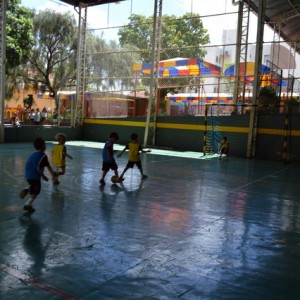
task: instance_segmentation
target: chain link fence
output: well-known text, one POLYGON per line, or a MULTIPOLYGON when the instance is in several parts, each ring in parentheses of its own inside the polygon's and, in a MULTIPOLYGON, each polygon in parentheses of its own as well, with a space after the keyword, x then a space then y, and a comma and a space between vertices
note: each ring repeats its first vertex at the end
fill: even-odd
MULTIPOLYGON (((223 104, 249 104, 254 103, 253 98, 255 50, 256 45, 249 41, 247 62, 243 67, 243 72, 236 76, 234 63, 236 58, 236 29, 223 30, 223 43, 216 45, 211 44, 182 46, 179 38, 177 47, 166 48, 162 46, 160 50, 161 58, 158 67, 152 67, 151 56, 144 53, 151 53, 151 48, 140 49, 136 46, 121 47, 117 42, 104 42, 100 37, 104 35, 109 36, 111 29, 115 32, 127 26, 120 26, 120 28, 102 28, 89 33, 99 38, 98 44, 88 42, 86 61, 86 84, 90 97, 86 104, 86 117, 96 118, 111 117, 125 117, 146 116, 152 83, 153 84, 158 108, 154 110, 157 115, 165 116, 196 115, 204 115, 204 108, 206 104, 214 103, 223 104), (234 90, 237 86, 238 90, 237 97, 234 100, 234 90), (192 53, 200 53, 202 57, 192 57, 192 53)), ((260 86, 275 91, 275 102, 258 103, 281 105, 286 101, 293 101, 295 105, 299 105, 300 80, 295 71, 297 57, 283 41, 266 42, 263 47, 263 63, 259 80, 260 86)), ((162 24, 162 37, 167 27, 162 24)), ((231 111, 223 111, 219 113, 230 115, 231 111)), ((209 19, 211 16, 202 16, 201 18, 209 19)), ((232 18, 237 18, 237 14, 232 14, 232 18)))

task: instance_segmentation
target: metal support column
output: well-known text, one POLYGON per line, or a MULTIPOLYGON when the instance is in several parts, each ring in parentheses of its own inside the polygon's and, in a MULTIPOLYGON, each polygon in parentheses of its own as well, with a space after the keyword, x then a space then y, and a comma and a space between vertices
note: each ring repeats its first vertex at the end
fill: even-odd
POLYGON ((271 49, 271 61, 272 65, 271 67, 275 65, 278 69, 279 63, 280 51, 280 47, 281 27, 282 23, 280 22, 274 24, 273 39, 273 43, 271 49))
POLYGON ((292 41, 290 44, 289 60, 288 71, 288 86, 287 95, 287 99, 292 99, 293 97, 294 88, 295 78, 295 69, 294 62, 296 54, 296 48, 297 46, 295 41, 294 45, 292 41))
POLYGON ((78 24, 77 59, 77 63, 76 86, 76 101, 73 114, 72 113, 71 126, 74 127, 77 125, 83 125, 84 109, 84 94, 86 86, 86 82, 85 75, 86 68, 85 64, 86 58, 86 40, 87 18, 87 8, 86 4, 81 3, 79 4, 78 19, 78 24))
POLYGON ((146 147, 148 140, 149 131, 151 115, 153 112, 153 133, 152 142, 155 146, 156 125, 157 103, 158 90, 159 68, 160 55, 161 41, 161 36, 162 14, 162 10, 163 0, 155 0, 154 7, 153 30, 152 56, 152 63, 150 79, 150 87, 147 113, 145 130, 144 137, 144 147, 146 147))
POLYGON ((249 32, 250 10, 250 0, 242 0, 238 2, 239 7, 238 12, 237 37, 237 42, 235 64, 235 78, 233 99, 236 104, 239 98, 243 104, 245 100, 246 86, 247 60, 248 60, 248 42, 249 32), (241 75, 240 71, 240 63, 244 63, 245 67, 241 75))
POLYGON ((264 24, 265 18, 266 0, 260 0, 258 8, 258 19, 256 42, 255 65, 255 71, 253 93, 253 104, 251 108, 250 117, 249 131, 248 135, 247 152, 247 158, 251 158, 255 156, 256 139, 257 131, 257 106, 259 94, 261 72, 262 54, 263 46, 264 24))
POLYGON ((4 141, 4 122, 5 96, 5 91, 6 81, 5 76, 6 72, 5 68, 6 64, 6 15, 7 1, 5 0, 0 0, 0 77, 1 75, 0 82, 0 108, 1 112, 0 121, 0 142, 3 143, 4 141))
MULTIPOLYGON (((279 67, 280 56, 281 44, 281 32, 282 22, 280 21, 274 23, 274 27, 273 42, 271 49, 271 62, 267 62, 267 66, 271 69, 270 79, 269 77, 270 82, 272 82, 272 80, 276 80, 281 81, 282 79, 282 71, 279 67)), ((279 96, 281 97, 281 85, 278 85, 278 86, 274 88, 279 96)), ((263 86, 268 86, 268 83, 261 82, 263 86)))

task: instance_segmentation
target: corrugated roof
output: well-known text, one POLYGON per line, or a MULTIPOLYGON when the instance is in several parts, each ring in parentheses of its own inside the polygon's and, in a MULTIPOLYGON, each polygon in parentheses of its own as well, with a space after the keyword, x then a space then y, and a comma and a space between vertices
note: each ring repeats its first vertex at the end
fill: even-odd
POLYGON ((59 1, 64 2, 73 6, 78 7, 79 5, 88 6, 103 5, 101 4, 116 3, 121 1, 125 1, 123 0, 118 0, 120 1, 112 0, 78 0, 61 0, 59 1))
MULTIPOLYGON (((287 43, 292 43, 298 53, 300 53, 300 0, 266 0, 266 10, 265 15, 267 23, 277 31, 287 43)), ((252 8, 256 13, 258 10, 259 0, 250 0, 252 8)))

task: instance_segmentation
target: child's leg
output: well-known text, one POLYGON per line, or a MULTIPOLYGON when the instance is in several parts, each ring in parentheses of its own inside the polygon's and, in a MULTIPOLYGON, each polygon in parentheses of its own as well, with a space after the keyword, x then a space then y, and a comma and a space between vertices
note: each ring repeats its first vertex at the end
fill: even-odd
POLYGON ((22 199, 24 199, 28 193, 30 188, 29 186, 23 189, 19 192, 19 197, 22 199))
POLYGON ((143 173, 143 169, 141 168, 140 167, 141 178, 144 179, 148 178, 148 176, 143 173))
POLYGON ((53 186, 54 185, 58 185, 60 183, 58 179, 59 175, 58 169, 56 168, 55 167, 56 170, 52 173, 54 173, 54 177, 56 178, 52 179, 53 186))
POLYGON ((123 171, 119 178, 122 179, 124 175, 129 168, 126 166, 123 171))
POLYGON ((32 211, 33 213, 34 209, 32 206, 33 203, 40 192, 41 190, 41 183, 40 181, 36 181, 30 180, 28 181, 30 185, 29 191, 30 195, 30 197, 28 201, 27 201, 24 207, 25 210, 32 211))
POLYGON ((143 173, 143 169, 141 165, 139 166, 138 167, 138 168, 142 177, 144 174, 143 173))
POLYGON ((58 167, 57 170, 57 176, 62 175, 66 174, 65 173, 65 167, 58 167))
POLYGON ((140 172, 141 176, 142 179, 146 179, 147 177, 147 175, 144 175, 142 166, 141 161, 137 162, 136 164, 140 172))
POLYGON ((104 179, 108 171, 103 171, 102 173, 102 177, 100 178, 99 182, 102 186, 105 185, 105 180, 104 179))
POLYGON ((120 179, 122 179, 124 175, 127 171, 129 168, 133 168, 135 163, 130 161, 128 161, 126 166, 123 171, 120 177, 120 179))
POLYGON ((102 175, 100 179, 100 180, 104 180, 105 177, 108 172, 109 171, 105 170, 102 172, 102 175))
POLYGON ((105 183, 104 179, 110 168, 110 164, 106 162, 103 162, 102 165, 102 175, 99 182, 100 182, 100 184, 104 185, 105 183))
POLYGON ((228 160, 228 154, 229 150, 227 149, 225 153, 225 159, 228 160))
POLYGON ((38 195, 32 194, 31 194, 29 199, 26 203, 25 205, 30 206, 32 206, 33 203, 37 196, 38 195))
POLYGON ((223 150, 221 147, 219 154, 219 159, 221 159, 222 158, 223 150))

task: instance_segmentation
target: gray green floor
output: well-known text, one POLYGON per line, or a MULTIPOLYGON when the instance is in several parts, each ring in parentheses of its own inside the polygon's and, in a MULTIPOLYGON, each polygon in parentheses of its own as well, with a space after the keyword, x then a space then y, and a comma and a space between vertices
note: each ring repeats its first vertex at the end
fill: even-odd
MULTIPOLYGON (((300 299, 300 165, 232 158, 226 162, 213 158, 204 160, 194 153, 178 156, 173 153, 156 151, 143 155, 142 160, 145 171, 149 178, 142 183, 137 169, 128 171, 123 185, 112 186, 108 177, 106 186, 101 190, 98 183, 101 171, 101 143, 67 143, 68 151, 75 159, 68 162, 67 173, 56 188, 50 183, 43 183, 42 191, 35 204, 36 212, 31 216, 23 215, 22 207, 25 201, 18 198, 19 190, 26 186, 23 173, 25 160, 33 150, 31 144, 0 144, 1 203, 0 209, 0 299, 10 300, 31 299, 201 299, 300 299)), ((127 159, 126 154, 117 160, 121 170, 125 166, 127 159)), ((48 155, 53 144, 47 142, 48 155)))

